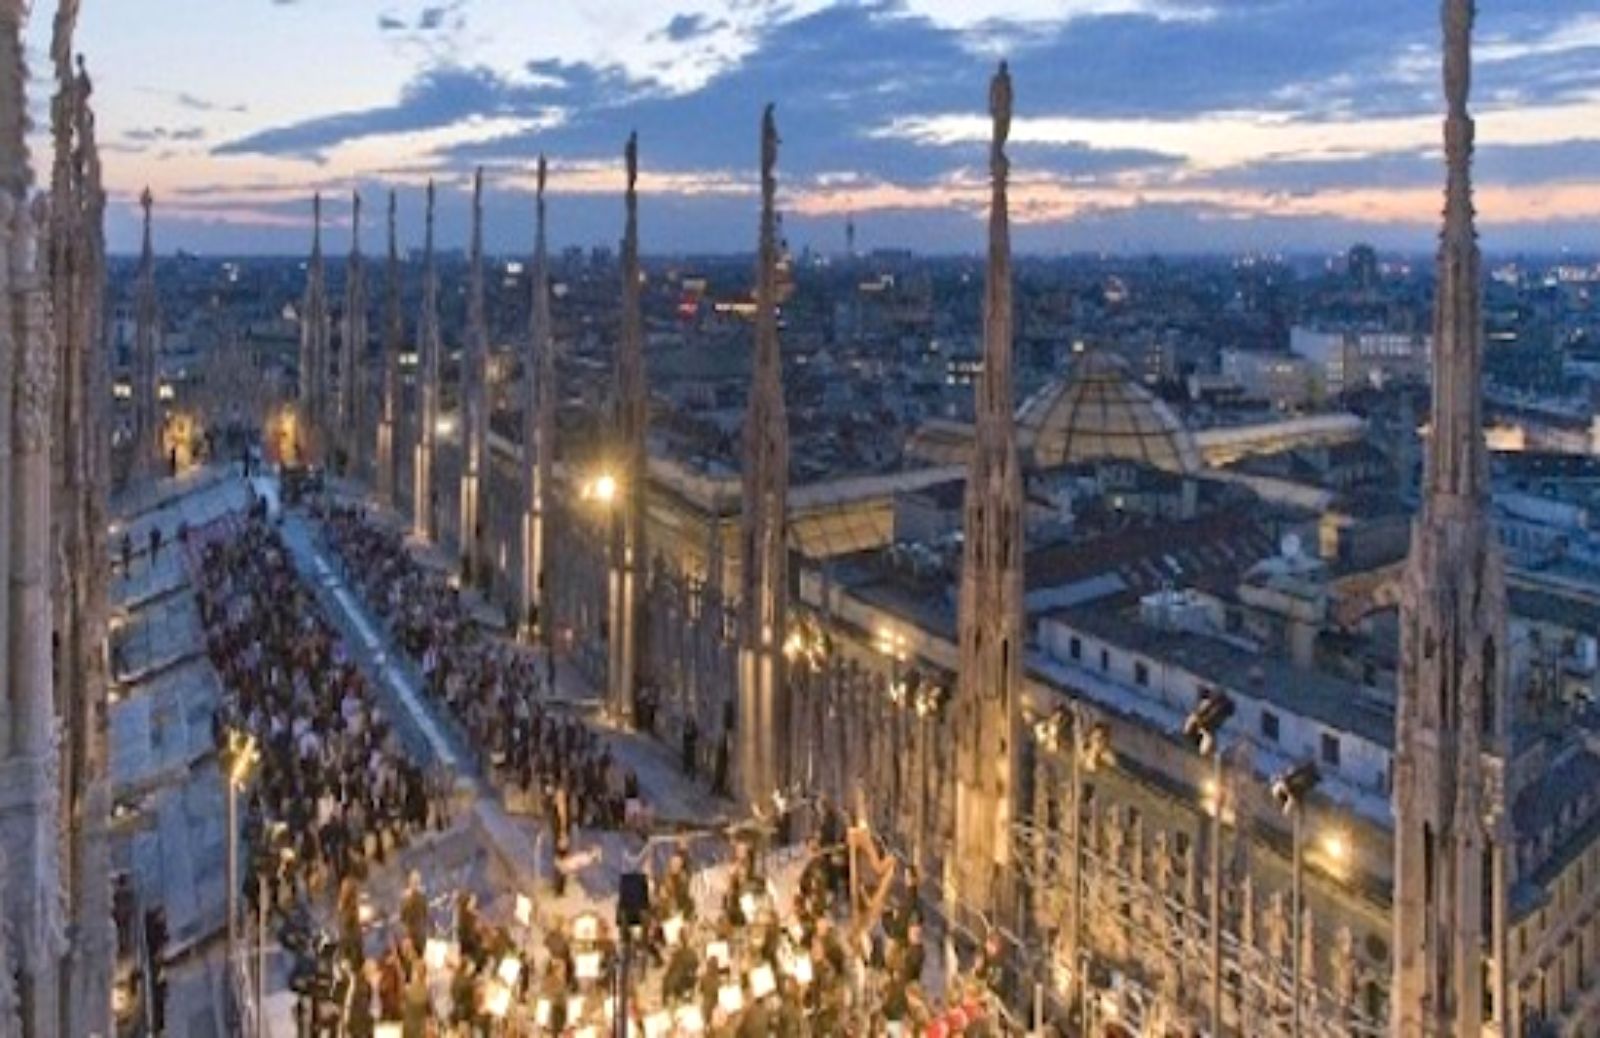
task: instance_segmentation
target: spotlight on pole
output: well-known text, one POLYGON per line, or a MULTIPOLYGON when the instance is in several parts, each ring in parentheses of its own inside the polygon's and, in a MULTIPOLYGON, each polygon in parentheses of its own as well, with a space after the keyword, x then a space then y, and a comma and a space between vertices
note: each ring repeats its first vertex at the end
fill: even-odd
POLYGON ((1304 762, 1281 773, 1272 781, 1271 793, 1286 816, 1302 805, 1307 796, 1320 784, 1321 778, 1320 771, 1313 762, 1304 762))
POLYGON ((1236 704, 1226 693, 1217 690, 1205 692, 1184 723, 1183 733, 1196 747, 1203 756, 1209 756, 1215 747, 1216 737, 1223 727, 1232 717, 1236 711, 1236 704))

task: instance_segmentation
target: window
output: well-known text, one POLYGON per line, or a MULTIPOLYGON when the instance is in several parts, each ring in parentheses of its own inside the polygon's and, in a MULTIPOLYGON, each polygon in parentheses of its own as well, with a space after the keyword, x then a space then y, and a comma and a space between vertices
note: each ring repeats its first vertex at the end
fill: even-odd
POLYGON ((1100 653, 1100 669, 1104 672, 1108 672, 1110 668, 1110 658, 1108 649, 1102 649, 1100 653))
POLYGON ((1260 733, 1262 737, 1275 743, 1280 740, 1280 719, 1276 714, 1269 710, 1262 709, 1260 716, 1260 733))
POLYGON ((1339 767, 1341 759, 1341 745, 1339 736, 1325 733, 1321 737, 1321 757, 1323 762, 1331 767, 1339 767))
POLYGON ((1148 687, 1149 683, 1149 669, 1146 663, 1142 661, 1136 661, 1134 670, 1135 682, 1141 687, 1148 687))
POLYGON ((1081 639, 1077 636, 1071 636, 1069 643, 1069 655, 1072 660, 1077 661, 1082 659, 1082 644, 1081 639))

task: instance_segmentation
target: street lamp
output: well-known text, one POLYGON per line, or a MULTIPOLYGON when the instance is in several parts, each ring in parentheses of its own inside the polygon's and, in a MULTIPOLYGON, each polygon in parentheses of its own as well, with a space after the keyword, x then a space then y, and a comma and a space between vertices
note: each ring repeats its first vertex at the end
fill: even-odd
POLYGON ((1048 753, 1058 752, 1064 735, 1072 741, 1070 788, 1073 815, 1072 936, 1072 1001, 1079 1005, 1083 1023, 1087 1028, 1089 1003, 1087 988, 1089 954, 1084 941, 1084 904, 1086 865, 1085 813, 1083 801, 1084 776, 1115 763, 1108 724, 1095 720, 1082 702, 1074 700, 1034 723, 1034 736, 1040 747, 1048 753))
POLYGON ((1202 756, 1210 756, 1213 762, 1214 810, 1212 826, 1210 912, 1211 1006, 1211 1031, 1214 1036, 1221 1035, 1222 1029, 1221 846, 1224 817, 1223 760, 1217 741, 1221 730, 1236 712, 1236 706, 1231 698, 1222 690, 1206 690, 1184 722, 1183 732, 1202 756))
POLYGON ((581 488, 580 494, 583 499, 593 501, 603 506, 609 507, 614 501, 619 489, 616 477, 608 472, 601 472, 584 483, 581 488))
POLYGON ((1291 768, 1274 779, 1271 788, 1272 795, 1292 821, 1292 978, 1292 1001, 1291 1030, 1292 1038, 1300 1038, 1302 1025, 1302 989, 1304 964, 1302 960, 1303 836, 1304 799, 1320 784, 1321 776, 1316 764, 1308 761, 1291 768))
POLYGON ((226 741, 220 760, 227 785, 227 859, 228 877, 227 912, 227 949, 229 966, 236 982, 239 968, 237 939, 238 899, 240 884, 238 864, 239 847, 238 804, 238 793, 247 784, 260 756, 259 748, 252 734, 231 727, 226 733, 226 741))
POLYGON ((297 858, 290 839, 287 823, 276 821, 266 826, 263 833, 263 851, 265 855, 257 885, 257 913, 255 996, 256 1036, 266 1035, 265 1016, 265 977, 267 946, 268 907, 267 894, 267 872, 275 868, 280 879, 286 874, 297 858))
POLYGON ((908 656, 908 637, 903 633, 885 624, 878 628, 876 634, 876 650, 890 661, 890 678, 887 690, 891 706, 895 708, 890 717, 891 733, 895 749, 886 763, 890 767, 889 816, 883 830, 892 833, 898 830, 903 806, 903 786, 899 763, 904 757, 905 732, 900 711, 911 702, 911 680, 906 673, 904 665, 908 656))

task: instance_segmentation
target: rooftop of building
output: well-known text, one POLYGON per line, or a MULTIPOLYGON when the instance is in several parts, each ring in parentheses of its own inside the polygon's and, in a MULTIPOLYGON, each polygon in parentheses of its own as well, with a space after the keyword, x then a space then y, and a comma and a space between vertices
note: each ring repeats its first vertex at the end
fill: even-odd
POLYGON ((1392 748, 1394 737, 1394 705, 1366 693, 1358 684, 1323 672, 1294 666, 1289 660, 1268 653, 1251 651, 1231 641, 1210 635, 1152 625, 1121 611, 1097 605, 1068 608, 1055 612, 1052 618, 1070 627, 1134 653, 1186 670, 1209 684, 1255 698, 1352 734, 1385 748, 1392 748))
POLYGON ((1198 471, 1202 462, 1192 434, 1172 409, 1131 377, 1124 361, 1109 352, 1093 351, 1078 355, 1065 379, 1047 386, 1023 403, 1017 414, 1020 438, 1029 445, 1035 465, 1046 467, 1101 458, 1118 458, 1143 462, 1162 469, 1185 473, 1198 471))

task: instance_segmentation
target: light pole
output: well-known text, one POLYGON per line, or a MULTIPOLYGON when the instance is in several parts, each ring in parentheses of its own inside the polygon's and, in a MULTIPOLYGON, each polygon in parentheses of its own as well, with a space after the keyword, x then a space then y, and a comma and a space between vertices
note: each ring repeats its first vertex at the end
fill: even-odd
POLYGON ((891 833, 900 828, 900 817, 903 811, 900 761, 904 756, 902 743, 903 727, 900 710, 909 703, 908 683, 903 672, 907 656, 907 638, 905 634, 886 626, 877 631, 877 650, 890 661, 890 679, 888 691, 891 706, 890 721, 893 752, 885 755, 890 769, 890 823, 884 830, 891 833))
POLYGON ((262 863, 262 871, 257 884, 257 917, 255 987, 256 1037, 261 1038, 266 1034, 265 1013, 265 980, 268 924, 267 875, 269 870, 275 869, 280 879, 287 874, 295 859, 295 851, 289 842, 287 823, 273 822, 264 832, 264 857, 262 863))
POLYGON ((1302 989, 1304 968, 1302 946, 1303 856, 1303 826, 1304 800, 1321 782, 1320 772, 1313 762, 1305 762, 1284 772, 1274 779, 1270 790, 1286 815, 1290 815, 1292 826, 1291 897, 1292 907, 1292 939, 1291 1030, 1292 1038, 1302 1038, 1302 989))
POLYGON ((1213 812, 1211 854, 1211 885, 1210 894, 1211 1030, 1213 1038, 1222 1038, 1222 992, 1221 885, 1222 859, 1221 846, 1224 818, 1223 759, 1217 736, 1236 710, 1235 702, 1220 689, 1205 692, 1185 721, 1183 732, 1203 757, 1209 756, 1213 763, 1213 812))
POLYGON ((817 713, 816 708, 823 698, 818 693, 816 677, 827 667, 831 646, 828 636, 819 624, 810 616, 802 615, 794 621, 782 649, 788 664, 789 681, 801 684, 799 699, 806 714, 806 722, 795 726, 801 729, 800 736, 804 739, 805 771, 804 787, 808 793, 815 791, 817 764, 817 744, 822 735, 826 716, 817 713))
POLYGON ((227 789, 227 859, 228 889, 226 902, 227 920, 227 958, 231 984, 238 985, 240 966, 237 929, 239 914, 238 898, 240 889, 239 855, 238 795, 241 788, 246 785, 259 758, 259 749, 253 735, 231 727, 226 734, 226 743, 220 758, 227 789))
POLYGON ((1072 1002, 1080 1007, 1081 1020, 1087 1033, 1089 1009, 1087 974, 1090 957, 1084 941, 1084 907, 1086 868, 1085 807, 1083 800, 1084 776, 1114 762, 1108 725, 1093 719, 1082 701, 1075 700, 1035 724, 1034 732, 1037 743, 1049 754, 1059 750, 1063 733, 1071 736, 1072 744, 1069 790, 1073 813, 1072 828, 1073 865, 1072 880, 1072 1002))
POLYGON ((602 470, 585 481, 580 488, 580 498, 597 506, 603 514, 602 539, 606 586, 605 618, 604 625, 607 661, 605 711, 619 724, 631 728, 635 694, 631 650, 618 651, 618 639, 631 639, 635 634, 628 627, 633 622, 630 615, 632 590, 628 571, 633 563, 624 556, 630 549, 624 543, 621 527, 622 517, 616 506, 621 489, 618 478, 608 470, 602 470))

